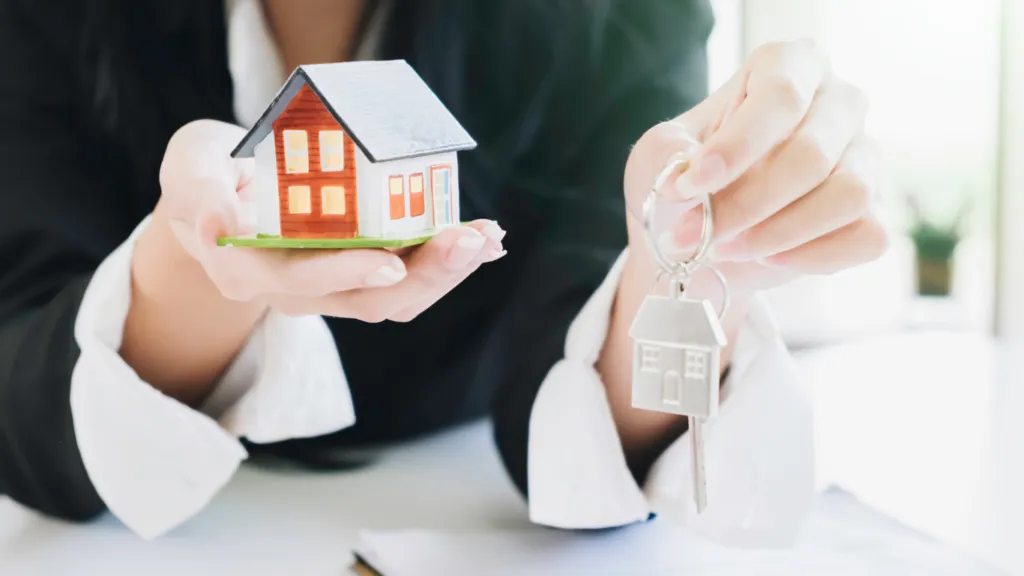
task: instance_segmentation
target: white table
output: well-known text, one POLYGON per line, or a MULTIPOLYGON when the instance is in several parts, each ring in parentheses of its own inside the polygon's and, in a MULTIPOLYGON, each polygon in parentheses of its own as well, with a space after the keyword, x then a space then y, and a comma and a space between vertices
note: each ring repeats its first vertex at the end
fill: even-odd
POLYGON ((524 504, 507 479, 492 445, 488 424, 481 423, 388 451, 378 463, 358 472, 330 474, 268 470, 246 466, 203 512, 180 529, 152 543, 141 541, 109 515, 89 526, 75 526, 44 519, 14 506, 10 501, 0 501, 0 576, 110 576, 114 575, 181 576, 342 575, 351 562, 350 551, 359 529, 416 527, 445 529, 528 526, 524 504))
MULTIPOLYGON (((822 483, 837 482, 865 502, 931 536, 975 554, 1015 574, 1024 574, 1024 418, 1024 347, 996 346, 980 336, 930 334, 886 338, 798 354, 815 389, 822 483)), ((88 526, 71 526, 45 519, 0 501, 0 575, 220 574, 344 574, 358 528, 462 528, 521 527, 527 524, 524 504, 511 487, 493 449, 487 424, 476 424, 390 451, 375 465, 360 472, 322 475, 246 468, 202 514, 174 533, 154 543, 141 542, 110 517, 88 526)))

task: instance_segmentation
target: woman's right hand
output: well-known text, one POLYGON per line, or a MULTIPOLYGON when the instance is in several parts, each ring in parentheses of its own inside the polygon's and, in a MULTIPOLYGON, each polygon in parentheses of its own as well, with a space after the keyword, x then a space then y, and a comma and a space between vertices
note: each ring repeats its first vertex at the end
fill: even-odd
POLYGON ((244 200, 253 192, 254 160, 231 158, 230 152, 245 133, 240 127, 204 119, 182 127, 169 141, 160 172, 162 196, 153 218, 165 220, 174 237, 188 255, 197 262, 220 294, 228 300, 266 305, 289 315, 322 315, 357 319, 368 322, 412 320, 470 275, 475 269, 504 255, 501 241, 505 233, 495 222, 484 220, 443 230, 425 244, 401 255, 393 251, 376 249, 318 250, 279 250, 216 246, 217 237, 249 234, 255 230, 255 215, 244 200))

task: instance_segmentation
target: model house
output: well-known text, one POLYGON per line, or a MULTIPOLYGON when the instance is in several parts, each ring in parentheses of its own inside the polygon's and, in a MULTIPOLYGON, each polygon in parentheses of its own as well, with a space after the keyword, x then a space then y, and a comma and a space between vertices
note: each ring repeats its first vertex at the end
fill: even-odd
POLYGON ((255 186, 259 229, 256 238, 222 238, 220 244, 274 247, 328 247, 403 246, 425 241, 439 228, 460 223, 457 152, 474 148, 476 143, 406 61, 384 61, 301 66, 294 71, 266 111, 233 151, 233 157, 255 157, 257 166, 255 186))
POLYGON ((726 345, 726 337, 710 302, 659 296, 649 296, 644 299, 630 328, 630 335, 634 342, 632 405, 637 408, 707 418, 716 415, 719 399, 720 350, 726 345))

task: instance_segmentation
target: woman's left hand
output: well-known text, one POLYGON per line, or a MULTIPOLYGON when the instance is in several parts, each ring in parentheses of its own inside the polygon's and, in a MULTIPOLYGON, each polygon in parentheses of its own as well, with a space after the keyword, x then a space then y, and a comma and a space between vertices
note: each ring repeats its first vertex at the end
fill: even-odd
MULTIPOLYGON (((866 96, 857 88, 833 75, 826 59, 810 42, 788 42, 763 45, 725 86, 691 110, 648 131, 633 149, 625 174, 626 199, 635 213, 660 170, 677 154, 690 155, 688 168, 670 179, 661 193, 684 206, 685 211, 662 234, 659 242, 668 255, 683 258, 692 253, 700 237, 703 217, 699 199, 705 194, 712 195, 714 243, 710 257, 712 263, 726 274, 732 293, 768 288, 803 274, 829 274, 878 258, 887 248, 887 232, 873 212, 873 200, 879 178, 878 148, 863 134, 867 105, 866 96)), ((630 219, 630 245, 646 251, 642 227, 630 219)), ((721 288, 701 281, 711 293, 721 288)), ((690 289, 703 291, 696 278, 690 289)))

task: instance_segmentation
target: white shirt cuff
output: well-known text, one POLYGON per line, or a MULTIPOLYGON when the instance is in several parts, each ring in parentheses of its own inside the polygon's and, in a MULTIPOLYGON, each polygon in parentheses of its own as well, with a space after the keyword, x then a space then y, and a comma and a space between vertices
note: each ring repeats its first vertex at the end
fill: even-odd
POLYGON ((794 541, 814 497, 813 426, 810 404, 794 360, 786 349, 765 303, 759 298, 735 340, 728 384, 723 389, 719 415, 706 425, 706 465, 708 481, 708 507, 698 515, 692 502, 689 434, 678 439, 657 460, 644 487, 637 486, 628 468, 600 376, 594 367, 607 334, 611 310, 627 253, 625 251, 568 330, 565 358, 553 367, 542 384, 531 414, 528 454, 528 483, 531 519, 536 523, 563 528, 607 528, 647 520, 652 513, 666 516, 720 543, 740 547, 785 547, 794 541))
POLYGON ((97 269, 87 289, 75 323, 75 337, 81 352, 72 374, 70 401, 77 443, 90 480, 109 510, 137 534, 146 539, 156 538, 200 512, 229 479, 248 454, 238 440, 242 436, 258 443, 325 434, 353 425, 355 417, 347 383, 331 333, 320 317, 291 318, 270 311, 199 412, 163 395, 139 378, 118 353, 131 298, 131 259, 136 240, 149 224, 149 217, 97 269))

